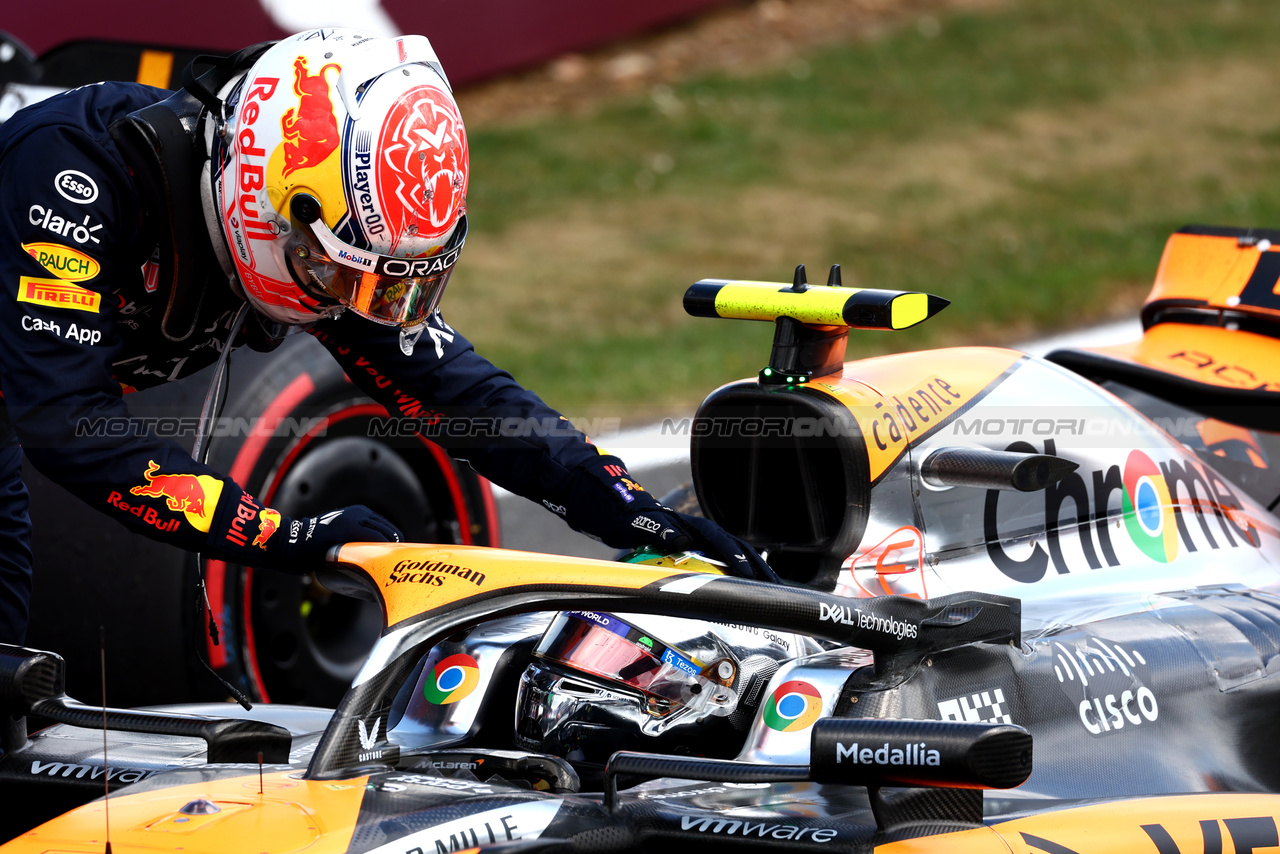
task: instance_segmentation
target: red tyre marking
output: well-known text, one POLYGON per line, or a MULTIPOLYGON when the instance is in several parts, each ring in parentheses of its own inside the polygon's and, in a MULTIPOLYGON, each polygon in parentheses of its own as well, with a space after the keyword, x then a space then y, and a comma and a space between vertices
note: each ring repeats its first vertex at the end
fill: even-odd
MULTIPOLYGON (((433 456, 444 478, 457 514, 462 544, 473 545, 470 527, 470 518, 465 498, 450 457, 443 449, 420 435, 416 436, 433 456)), ((277 469, 278 474, 287 471, 297 457, 312 440, 330 426, 354 417, 367 416, 389 417, 386 408, 377 403, 366 403, 339 410, 317 424, 292 447, 277 469)), ((270 504, 281 479, 276 477, 270 485, 263 499, 265 503, 270 504)), ((496 519, 496 508, 491 512, 488 505, 494 501, 485 481, 486 487, 483 491, 488 500, 485 509, 486 515, 496 519)))
POLYGON ((462 540, 462 544, 469 545, 473 544, 470 519, 462 489, 453 467, 452 458, 439 446, 418 435, 418 437, 435 459, 446 479, 446 483, 458 514, 459 533, 462 540))
POLYGON ((325 432, 330 426, 360 415, 375 415, 386 416, 386 409, 379 404, 365 403, 339 410, 316 423, 308 432, 298 439, 296 443, 287 453, 277 468, 263 498, 264 502, 271 503, 282 479, 281 475, 289 470, 296 459, 316 437, 325 432))
POLYGON ((231 467, 229 474, 238 484, 242 484, 251 474, 274 431, 278 422, 315 390, 315 382, 309 374, 303 373, 290 382, 265 408, 253 432, 247 437, 231 467))
POLYGON ((253 575, 253 567, 244 567, 242 590, 243 623, 244 627, 246 668, 248 677, 257 690, 262 702, 270 702, 268 694, 258 666, 256 645, 250 604, 252 600, 251 596, 253 575))
MULTIPOLYGON (((331 425, 359 416, 388 416, 387 408, 375 403, 366 403, 339 410, 315 425, 289 450, 277 468, 261 499, 264 505, 270 506, 282 480, 280 475, 287 471, 305 448, 331 425)), ((433 456, 444 478, 456 511, 463 544, 473 544, 469 514, 461 486, 450 458, 442 448, 419 435, 418 438, 433 456)), ((242 611, 245 639, 247 676, 264 703, 270 701, 258 668, 251 606, 252 568, 246 566, 243 578, 242 611)), ((315 383, 308 374, 303 374, 293 380, 265 409, 259 425, 276 423, 275 418, 284 416, 315 390, 315 383)), ((271 436, 271 430, 257 430, 247 438, 231 468, 230 475, 238 484, 249 478, 271 436)), ((496 506, 489 481, 479 477, 483 509, 494 546, 498 535, 496 506)), ((212 576, 209 583, 210 600, 219 615, 223 606, 226 564, 220 561, 208 561, 206 567, 211 576, 217 565, 219 599, 214 602, 212 576)), ((210 660, 219 659, 215 666, 226 666, 226 649, 209 644, 210 660)))
MULTIPOLYGON (((293 379, 264 409, 255 429, 240 448, 229 472, 230 477, 238 484, 246 482, 260 458, 278 422, 315 390, 315 382, 309 374, 303 373, 293 379)), ((244 587, 245 666, 247 676, 262 702, 270 702, 258 669, 255 643, 248 611, 249 595, 252 571, 246 568, 244 587)), ((228 637, 225 625, 221 619, 225 606, 225 584, 226 564, 222 561, 207 561, 206 566, 206 584, 214 619, 219 622, 220 635, 228 637)), ((227 662, 226 647, 213 647, 211 638, 206 640, 209 660, 214 667, 226 666, 227 662)))
POLYGON ((226 563, 220 560, 206 560, 205 565, 205 578, 206 594, 212 610, 212 616, 218 626, 222 643, 215 646, 206 631, 207 658, 213 668, 224 667, 228 664, 226 627, 222 612, 225 604, 225 585, 226 563))
POLYGON ((501 548, 500 528, 496 504, 490 481, 482 476, 477 475, 479 489, 489 537, 489 547, 501 548))

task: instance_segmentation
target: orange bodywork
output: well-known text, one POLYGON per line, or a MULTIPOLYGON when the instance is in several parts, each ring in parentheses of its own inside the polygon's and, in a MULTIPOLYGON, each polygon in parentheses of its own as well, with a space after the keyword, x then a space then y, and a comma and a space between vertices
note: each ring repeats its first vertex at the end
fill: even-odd
POLYGON ((1090 348, 1090 352, 1137 364, 1203 384, 1246 391, 1280 392, 1280 340, 1257 334, 1218 327, 1172 323, 1162 323, 1148 329, 1140 340, 1120 345, 1090 348))
POLYGON ((364 776, 348 780, 310 781, 293 778, 299 771, 266 773, 261 780, 257 774, 112 796, 108 804, 98 801, 86 804, 25 833, 0 848, 6 854, 42 854, 53 851, 69 854, 102 854, 106 840, 106 818, 109 805, 111 851, 120 852, 181 851, 185 854, 226 854, 232 852, 339 854, 349 848, 368 778, 364 776), (212 802, 220 811, 206 815, 180 813, 181 807, 199 798, 212 802))
POLYGON ((1024 357, 1021 353, 1005 349, 973 347, 895 355, 862 360, 846 364, 845 373, 814 378, 803 386, 825 393, 850 410, 866 438, 871 480, 875 480, 899 459, 911 443, 919 441, 932 433, 965 408, 1024 357))
POLYGON ((1236 236, 1179 233, 1172 234, 1166 245, 1147 304, 1174 301, 1186 304, 1198 303, 1208 307, 1239 311, 1280 320, 1280 297, 1276 296, 1275 281, 1268 282, 1262 300, 1243 293, 1263 257, 1273 251, 1280 252, 1280 247, 1260 251, 1259 245, 1241 245, 1236 236), (1276 305, 1263 304, 1274 297, 1276 305))
POLYGON ((603 588, 635 590, 663 579, 698 573, 634 564, 469 546, 428 546, 409 544, 348 544, 340 549, 338 562, 360 570, 372 579, 379 592, 387 626, 393 626, 406 619, 437 611, 479 594, 535 585, 569 585, 596 584, 603 588))
POLYGON ((1187 854, 1216 850, 1274 850, 1275 820, 1280 814, 1280 796, 1214 793, 1137 799, 1049 812, 979 828, 942 835, 920 837, 877 846, 877 854, 1018 854, 1132 854, 1136 852, 1155 854, 1174 850, 1187 854), (1269 826, 1272 837, 1270 843, 1254 838, 1260 829, 1264 837, 1269 826), (1219 840, 1221 847, 1214 849, 1213 839, 1219 840))
POLYGON ((1265 469, 1269 467, 1268 456, 1254 432, 1242 427, 1213 419, 1206 418, 1197 425, 1197 430, 1206 448, 1215 455, 1226 458, 1241 456, 1256 468, 1265 469))

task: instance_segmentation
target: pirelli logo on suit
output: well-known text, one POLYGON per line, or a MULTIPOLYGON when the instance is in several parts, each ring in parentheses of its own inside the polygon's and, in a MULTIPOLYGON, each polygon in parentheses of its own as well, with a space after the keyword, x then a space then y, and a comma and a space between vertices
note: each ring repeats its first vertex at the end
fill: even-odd
POLYGON ((93 291, 59 279, 44 279, 24 276, 20 277, 17 301, 58 308, 66 308, 96 313, 100 313, 101 295, 93 291))

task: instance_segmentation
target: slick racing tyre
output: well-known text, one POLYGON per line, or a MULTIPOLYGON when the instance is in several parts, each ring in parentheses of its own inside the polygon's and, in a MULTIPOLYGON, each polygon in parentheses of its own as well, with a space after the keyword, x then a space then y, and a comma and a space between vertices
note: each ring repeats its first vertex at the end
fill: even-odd
MULTIPOLYGON (((381 438, 377 429, 388 413, 353 385, 322 346, 306 334, 291 336, 270 361, 287 370, 263 371, 226 410, 259 426, 256 432, 212 439, 209 464, 230 476, 266 504, 293 518, 313 516, 354 504, 364 504, 394 523, 410 542, 498 545, 496 511, 488 483, 422 437, 381 438)), ((257 700, 331 706, 341 699, 381 630, 381 613, 376 603, 332 594, 313 578, 210 561, 205 564, 210 604, 226 640, 219 646, 208 645, 209 662, 233 683, 257 700)))
MULTIPOLYGON (((96 507, 87 506, 25 464, 24 477, 31 492, 35 573, 28 646, 57 652, 67 660, 67 694, 90 704, 102 701, 101 648, 105 639, 107 703, 118 707, 227 698, 227 692, 196 662, 196 649, 228 680, 256 700, 333 706, 340 699, 378 633, 380 618, 375 605, 331 594, 312 579, 207 561, 207 592, 219 630, 220 644, 210 643, 204 610, 196 613, 195 556, 127 531, 96 507)), ((421 438, 371 438, 369 425, 386 413, 352 384, 322 346, 307 334, 289 336, 272 354, 240 350, 231 358, 231 395, 210 445, 209 463, 285 514, 306 517, 359 502, 392 520, 411 541, 498 545, 497 517, 488 483, 421 438)), ((134 416, 198 417, 210 377, 208 373, 128 396, 134 416)), ((192 435, 172 436, 190 447, 192 435)))

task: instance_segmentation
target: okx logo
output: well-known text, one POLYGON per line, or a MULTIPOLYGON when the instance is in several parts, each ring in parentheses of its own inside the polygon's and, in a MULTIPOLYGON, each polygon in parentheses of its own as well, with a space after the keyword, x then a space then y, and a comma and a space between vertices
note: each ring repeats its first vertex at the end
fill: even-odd
POLYGON ((1123 477, 1124 486, 1122 504, 1126 528, 1133 541, 1148 557, 1161 562, 1172 562, 1178 554, 1178 537, 1169 488, 1163 475, 1153 461, 1141 451, 1132 450, 1126 462, 1123 477))
POLYGON ((997 687, 991 690, 985 690, 969 695, 938 701, 937 706, 941 720, 1010 724, 1012 720, 1002 688, 997 687))

